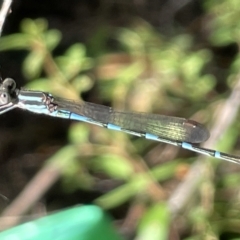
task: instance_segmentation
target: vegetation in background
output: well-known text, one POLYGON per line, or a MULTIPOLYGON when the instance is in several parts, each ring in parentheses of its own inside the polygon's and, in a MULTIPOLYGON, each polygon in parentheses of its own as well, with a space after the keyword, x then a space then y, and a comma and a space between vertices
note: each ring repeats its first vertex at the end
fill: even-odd
MULTIPOLYGON (((169 38, 158 33, 152 26, 141 19, 137 19, 131 26, 116 29, 113 38, 118 42, 118 50, 112 52, 104 46, 100 45, 97 37, 92 39, 88 46, 81 43, 76 43, 71 46, 60 56, 55 56, 54 52, 61 40, 61 33, 57 30, 49 30, 47 21, 43 19, 32 20, 26 18, 21 24, 21 32, 0 38, 0 51, 13 50, 26 50, 27 54, 22 66, 23 74, 28 81, 25 87, 31 89, 46 91, 65 98, 83 100, 83 94, 96 87, 98 103, 111 105, 115 109, 157 113, 192 118, 200 122, 211 125, 213 110, 227 97, 228 91, 221 94, 216 90, 218 79, 210 69, 213 59, 213 53, 210 48, 195 47, 196 41, 191 34, 181 33, 169 38), (93 58, 89 54, 91 46, 97 45, 100 54, 93 58)), ((57 151, 55 155, 46 160, 62 166, 62 186, 68 195, 79 189, 90 191, 98 190, 102 194, 93 202, 106 209, 112 209, 126 203, 138 206, 143 209, 143 213, 136 223, 136 234, 143 239, 166 239, 171 229, 171 215, 167 206, 166 201, 173 183, 184 178, 185 173, 191 166, 191 161, 197 156, 190 153, 176 153, 179 149, 116 132, 83 123, 73 122, 70 127, 68 144, 57 151), (112 187, 107 192, 108 181, 112 187)), ((238 189, 240 178, 238 173, 228 172, 221 172, 215 177, 208 173, 204 182, 199 184, 199 192, 192 198, 188 208, 183 214, 185 218, 181 227, 182 234, 189 237, 181 239, 218 239, 220 235, 229 231, 239 235, 239 207, 234 200, 225 195, 230 191, 230 196, 234 196, 234 191, 238 189)), ((238 44, 240 39, 238 18, 240 9, 236 0, 223 1, 206 0, 204 4, 210 19, 207 26, 210 30, 209 41, 213 46, 220 47, 234 43, 238 44)), ((239 52, 231 65, 226 81, 229 89, 233 86, 235 77, 239 70, 239 52)), ((233 147, 239 127, 237 123, 226 137, 223 143, 229 150, 233 147)))

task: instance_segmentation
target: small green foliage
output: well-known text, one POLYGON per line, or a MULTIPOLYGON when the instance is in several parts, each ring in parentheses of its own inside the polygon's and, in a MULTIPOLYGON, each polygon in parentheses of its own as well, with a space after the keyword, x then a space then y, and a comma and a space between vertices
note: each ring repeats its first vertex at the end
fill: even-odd
POLYGON ((23 71, 26 78, 30 79, 34 78, 39 77, 42 71, 42 69, 44 62, 45 57, 46 57, 44 53, 39 49, 41 51, 34 51, 30 52, 26 58, 25 59, 23 63, 23 71))
POLYGON ((211 36, 210 41, 211 39, 212 44, 220 46, 226 45, 235 42, 239 42, 240 40, 240 23, 239 18, 240 14, 239 1, 237 0, 220 0, 222 1, 214 0, 206 0, 205 3, 205 7, 211 17, 210 21, 208 22, 209 26, 208 27, 211 31, 211 36))
POLYGON ((39 78, 37 79, 29 82, 25 85, 26 89, 37 89, 41 91, 45 91, 45 92, 49 91, 50 88, 51 90, 51 81, 50 83, 49 79, 45 78, 39 78))
POLYGON ((114 179, 118 179, 125 180, 130 179, 133 173, 133 167, 128 160, 118 155, 108 154, 103 154, 103 155, 96 157, 93 161, 93 167, 96 172, 102 172, 106 174, 110 177, 114 179))
POLYGON ((78 43, 73 45, 68 49, 67 50, 63 56, 58 56, 60 57, 55 58, 56 63, 57 63, 59 68, 67 79, 72 79, 77 76, 77 75, 80 71, 84 71, 88 70, 93 67, 93 64, 91 59, 87 57, 86 56, 86 50, 84 45, 78 43))
POLYGON ((28 80, 32 80, 27 87, 52 92, 70 98, 78 98, 80 92, 89 90, 92 86, 93 83, 91 78, 87 74, 83 74, 83 72, 89 70, 93 67, 93 63, 92 59, 86 56, 86 50, 84 45, 79 43, 74 44, 67 49, 64 55, 53 58, 52 52, 57 46, 61 39, 61 33, 57 30, 48 30, 48 25, 46 20, 42 19, 33 20, 29 19, 25 19, 21 24, 22 33, 10 35, 11 36, 2 37, 0 43, 0 50, 25 50, 29 52, 23 62, 23 74, 28 80), (47 77, 42 78, 42 75, 47 75, 47 77))
POLYGON ((165 240, 169 239, 169 234, 170 216, 170 212, 166 204, 164 203, 158 203, 152 206, 150 206, 147 210, 147 211, 142 218, 138 228, 139 228, 138 234, 138 238, 141 239, 147 239, 156 240, 160 239, 162 240, 167 239, 165 240))
POLYGON ((215 85, 215 80, 213 76, 203 74, 203 70, 206 65, 212 58, 210 51, 206 49, 195 51, 190 50, 193 44, 192 38, 188 35, 181 35, 174 38, 169 41, 156 32, 148 25, 143 23, 142 25, 128 29, 121 29, 119 32, 118 39, 120 42, 132 56, 133 61, 132 66, 135 66, 138 71, 134 72, 128 65, 125 69, 130 69, 132 75, 128 75, 123 69, 119 77, 123 83, 125 78, 131 79, 132 83, 136 78, 140 78, 148 71, 147 66, 151 71, 151 75, 157 77, 160 85, 168 89, 175 94, 179 94, 186 97, 196 100, 206 95, 215 85), (192 92, 186 96, 185 92, 192 92), (178 88, 174 88, 173 85, 178 85, 178 88), (181 83, 185 81, 185 85, 181 83), (201 86, 196 88, 196 85, 201 86))
POLYGON ((68 137, 69 137, 69 141, 74 144, 79 144, 87 142, 89 135, 89 130, 85 125, 84 123, 76 123, 72 125, 71 126, 69 130, 68 137))
POLYGON ((39 19, 34 20, 30 19, 25 19, 21 22, 20 27, 21 32, 27 34, 31 35, 35 35, 37 37, 41 34, 45 32, 48 28, 48 24, 46 20, 41 18, 39 19))

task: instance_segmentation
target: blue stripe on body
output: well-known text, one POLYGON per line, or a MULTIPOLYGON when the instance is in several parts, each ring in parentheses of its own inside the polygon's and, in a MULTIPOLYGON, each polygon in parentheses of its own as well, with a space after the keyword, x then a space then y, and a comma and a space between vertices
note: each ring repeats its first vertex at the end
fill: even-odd
POLYGON ((69 118, 73 120, 81 121, 88 122, 89 122, 89 118, 86 117, 78 114, 72 113, 71 113, 69 118))
POLYGON ((215 151, 214 156, 214 157, 218 158, 222 158, 221 153, 219 151, 215 151))
POLYGON ((41 97, 37 96, 24 96, 26 95, 23 96, 19 94, 19 100, 26 101, 42 102, 42 95, 41 97))
POLYGON ((157 135, 146 133, 145 136, 146 139, 155 140, 153 141, 158 141, 159 139, 159 137, 157 135))
POLYGON ((190 150, 193 150, 192 144, 186 142, 182 142, 182 148, 190 150))
POLYGON ((108 123, 106 126, 108 129, 119 131, 122 131, 122 128, 116 125, 108 123))

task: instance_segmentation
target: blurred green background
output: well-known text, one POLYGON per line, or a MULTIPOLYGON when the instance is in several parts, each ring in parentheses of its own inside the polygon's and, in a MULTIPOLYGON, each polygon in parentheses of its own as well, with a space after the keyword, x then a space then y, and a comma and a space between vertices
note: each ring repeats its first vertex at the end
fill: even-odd
MULTIPOLYGON (((0 40, 0 61, 2 77, 14 77, 19 87, 50 92, 55 95, 70 99, 82 100, 110 106, 116 109, 163 114, 193 119, 206 125, 210 131, 216 119, 222 116, 215 113, 229 97, 239 76, 240 8, 237 0, 173 1, 169 0, 135 1, 103 1, 51 0, 45 1, 23 0, 14 3, 0 40)), ((168 207, 168 201, 191 169, 198 156, 194 153, 161 143, 146 140, 84 123, 46 117, 16 110, 0 116, 0 192, 2 196, 0 203, 4 218, 7 210, 27 185, 33 187, 37 191, 26 196, 21 223, 35 215, 41 215, 77 204, 96 204, 107 211, 114 219, 114 223, 124 239, 240 239, 239 172, 240 168, 236 164, 205 158, 208 171, 203 173, 201 178, 184 208, 175 215, 168 207), (40 174, 53 166, 57 170, 55 175, 40 174), (49 182, 42 188, 42 180, 50 178, 49 182)), ((218 150, 240 155, 239 123, 236 118, 216 146, 218 150)))

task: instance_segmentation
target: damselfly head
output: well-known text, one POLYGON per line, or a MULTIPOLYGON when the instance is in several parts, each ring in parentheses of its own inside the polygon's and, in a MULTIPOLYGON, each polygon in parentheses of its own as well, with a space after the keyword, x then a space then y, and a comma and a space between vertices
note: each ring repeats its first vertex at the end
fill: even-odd
POLYGON ((0 86, 0 106, 3 106, 10 103, 12 99, 12 95, 14 95, 16 88, 16 84, 14 80, 10 78, 6 78, 0 86))
POLYGON ((3 82, 0 88, 1 91, 1 89, 7 91, 9 93, 13 93, 16 89, 16 83, 13 79, 9 78, 6 78, 3 82))

